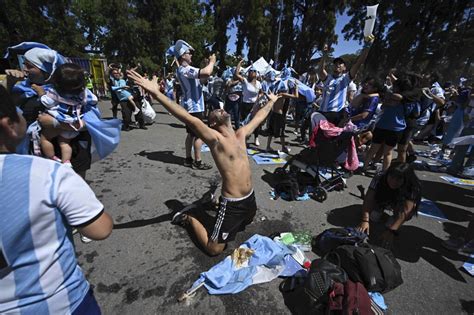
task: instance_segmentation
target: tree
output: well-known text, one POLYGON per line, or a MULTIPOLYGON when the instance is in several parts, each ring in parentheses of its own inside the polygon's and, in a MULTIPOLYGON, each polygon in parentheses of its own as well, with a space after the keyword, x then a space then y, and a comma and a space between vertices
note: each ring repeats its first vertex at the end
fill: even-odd
MULTIPOLYGON (((377 73, 387 72, 391 67, 406 68, 420 72, 441 71, 446 79, 454 79, 462 74, 468 75, 471 70, 471 63, 470 59, 474 46, 472 27, 472 2, 465 0, 419 1, 408 0, 404 1, 381 2, 378 10, 376 26, 374 32, 376 39, 368 57, 366 71, 377 73)), ((365 10, 365 5, 371 5, 362 1, 354 0, 348 2, 348 15, 352 16, 351 21, 344 27, 343 32, 346 39, 352 38, 361 41, 365 10)))

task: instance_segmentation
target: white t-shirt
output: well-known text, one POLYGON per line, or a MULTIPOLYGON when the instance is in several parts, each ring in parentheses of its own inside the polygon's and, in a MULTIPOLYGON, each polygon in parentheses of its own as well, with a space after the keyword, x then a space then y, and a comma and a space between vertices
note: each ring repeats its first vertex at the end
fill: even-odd
POLYGON ((68 236, 66 225, 81 226, 98 217, 103 212, 103 206, 86 182, 70 168, 51 160, 33 156, 10 154, 0 154, 0 205, 1 210, 0 227, 0 259, 0 280, 0 313, 55 314, 71 314, 83 300, 89 289, 89 285, 76 261, 74 247, 68 236))
POLYGON ((259 93, 262 88, 261 83, 257 80, 255 85, 251 84, 253 83, 248 82, 246 78, 245 77, 242 83, 243 102, 246 103, 255 103, 257 99, 259 93))

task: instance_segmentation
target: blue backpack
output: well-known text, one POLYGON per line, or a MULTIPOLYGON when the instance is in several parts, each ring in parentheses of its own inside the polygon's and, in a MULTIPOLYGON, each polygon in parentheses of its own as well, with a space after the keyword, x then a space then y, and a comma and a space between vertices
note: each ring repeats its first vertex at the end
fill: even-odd
POLYGON ((312 239, 312 249, 317 255, 323 256, 330 252, 336 248, 341 245, 351 245, 360 244, 364 242, 367 237, 366 234, 358 231, 352 227, 348 227, 344 228, 330 228, 324 231, 320 234, 312 239))

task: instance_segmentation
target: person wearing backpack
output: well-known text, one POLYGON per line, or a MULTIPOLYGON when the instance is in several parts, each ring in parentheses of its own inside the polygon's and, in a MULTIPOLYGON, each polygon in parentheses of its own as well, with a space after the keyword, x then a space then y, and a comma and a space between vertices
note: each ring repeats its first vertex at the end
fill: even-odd
POLYGON ((361 232, 369 233, 370 226, 369 221, 376 222, 381 219, 385 209, 391 209, 394 215, 388 219, 386 223, 386 230, 381 237, 381 245, 384 247, 390 247, 402 224, 410 219, 416 214, 421 198, 421 185, 411 165, 407 163, 394 162, 385 172, 377 174, 373 179, 363 202, 363 211, 361 221, 357 228, 361 232))

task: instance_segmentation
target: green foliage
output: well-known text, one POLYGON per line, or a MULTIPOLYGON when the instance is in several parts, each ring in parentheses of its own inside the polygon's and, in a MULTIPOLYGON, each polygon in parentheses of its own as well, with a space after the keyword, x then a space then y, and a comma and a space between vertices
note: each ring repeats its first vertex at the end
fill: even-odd
MULTIPOLYGON (((255 60, 262 56, 269 60, 278 58, 280 65, 292 63, 297 72, 304 72, 326 42, 334 45, 339 39, 335 33, 336 15, 344 12, 352 18, 343 29, 344 38, 362 41, 366 5, 373 4, 377 1, 348 0, 344 1, 276 0, 43 0, 2 0, 0 14, 0 50, 23 41, 36 41, 44 43, 68 56, 85 56, 89 53, 102 54, 111 61, 127 64, 139 64, 149 72, 156 72, 165 65, 165 50, 178 39, 184 39, 196 49, 193 59, 196 66, 212 52, 217 52, 222 67, 235 64, 235 56, 228 56, 229 39, 226 32, 232 27, 237 28, 236 57, 242 53, 244 46, 248 48, 248 60, 255 60), (281 23, 280 47, 276 47, 280 19, 281 23)), ((415 0, 395 1, 380 1, 374 34, 377 38, 371 50, 363 71, 382 74, 392 67, 407 68, 421 72, 435 70, 440 70, 447 80, 460 75, 472 75, 472 53, 474 49, 473 8, 472 1, 462 0, 419 1, 415 0)))
MULTIPOLYGON (((474 49, 474 39, 472 27, 474 15, 472 1, 463 0, 420 1, 409 0, 405 1, 383 1, 379 4, 377 21, 374 33, 377 39, 372 47, 368 57, 366 71, 377 73, 382 73, 393 67, 421 72, 440 71, 446 79, 454 79, 462 75, 472 75, 471 56, 474 49)), ((366 1, 354 0, 348 3, 348 14, 353 19, 343 28, 344 38, 362 40, 362 31, 366 1)))

